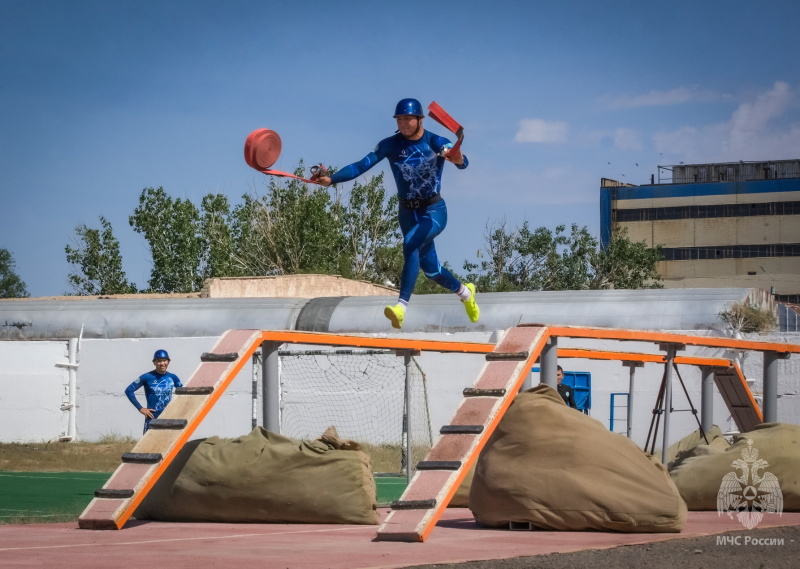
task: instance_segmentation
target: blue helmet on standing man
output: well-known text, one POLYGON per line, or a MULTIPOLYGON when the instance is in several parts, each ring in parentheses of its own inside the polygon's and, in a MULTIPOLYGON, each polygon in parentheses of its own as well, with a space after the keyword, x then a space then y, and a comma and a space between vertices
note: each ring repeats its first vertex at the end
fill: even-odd
POLYGON ((153 357, 153 361, 161 359, 165 359, 171 361, 169 355, 167 351, 162 349, 160 349, 155 352, 153 357))
POLYGON ((411 98, 405 98, 398 102, 395 109, 394 118, 399 116, 410 115, 420 117, 424 117, 421 104, 418 100, 411 98))

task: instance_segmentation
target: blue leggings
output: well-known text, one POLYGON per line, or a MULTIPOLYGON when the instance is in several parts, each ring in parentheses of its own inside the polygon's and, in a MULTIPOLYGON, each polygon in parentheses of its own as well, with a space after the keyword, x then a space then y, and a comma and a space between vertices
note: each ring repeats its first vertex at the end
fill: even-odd
POLYGON ((434 240, 445 228, 447 221, 447 211, 445 201, 441 200, 423 210, 410 209, 400 205, 398 214, 400 227, 404 237, 403 249, 404 261, 400 286, 400 299, 408 302, 413 292, 420 268, 426 277, 452 292, 458 292, 461 284, 450 271, 440 265, 435 251, 434 240))

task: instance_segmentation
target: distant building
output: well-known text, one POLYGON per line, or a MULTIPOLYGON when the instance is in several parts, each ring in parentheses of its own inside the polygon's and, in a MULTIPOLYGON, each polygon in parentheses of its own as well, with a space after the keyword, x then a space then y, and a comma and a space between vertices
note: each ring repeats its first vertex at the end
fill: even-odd
POLYGON ((769 290, 782 302, 800 302, 800 160, 659 166, 659 179, 650 185, 634 186, 603 178, 601 182, 601 241, 607 245, 614 228, 627 227, 630 240, 663 246, 664 260, 657 266, 667 288, 745 287, 769 290))

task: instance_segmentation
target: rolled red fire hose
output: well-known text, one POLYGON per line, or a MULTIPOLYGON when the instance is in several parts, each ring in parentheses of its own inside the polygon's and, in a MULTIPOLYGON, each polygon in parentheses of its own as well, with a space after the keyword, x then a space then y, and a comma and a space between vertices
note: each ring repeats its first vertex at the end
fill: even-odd
POLYGON ((267 129, 262 128, 255 130, 249 134, 246 140, 244 148, 244 155, 246 163, 251 167, 265 174, 274 176, 294 178, 309 183, 314 183, 322 185, 317 181, 308 179, 292 174, 271 169, 279 157, 282 149, 282 145, 280 137, 277 132, 267 129))

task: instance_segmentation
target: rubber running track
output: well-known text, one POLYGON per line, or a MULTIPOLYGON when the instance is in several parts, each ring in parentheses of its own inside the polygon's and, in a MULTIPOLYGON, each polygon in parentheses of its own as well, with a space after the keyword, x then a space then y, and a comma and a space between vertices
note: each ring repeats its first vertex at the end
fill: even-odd
MULTIPOLYGON (((47 567, 93 569, 110 567, 223 568, 324 568, 338 569, 395 568, 424 564, 465 562, 609 548, 683 538, 708 536, 708 549, 717 548, 715 535, 748 532, 737 520, 712 512, 690 512, 686 526, 681 534, 631 534, 596 532, 513 531, 483 528, 477 525, 468 509, 448 508, 425 543, 374 542, 377 526, 327 525, 176 523, 129 521, 121 531, 82 530, 74 523, 0 526, 0 567, 47 567)), ((800 513, 766 514, 757 528, 800 525, 800 513)), ((381 508, 382 518, 389 511, 381 508)))

